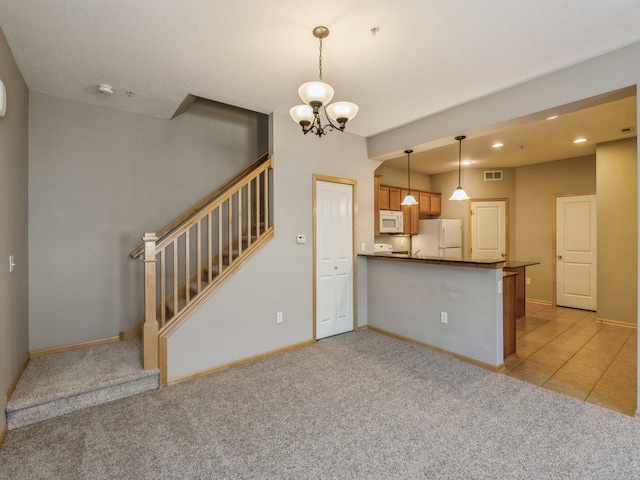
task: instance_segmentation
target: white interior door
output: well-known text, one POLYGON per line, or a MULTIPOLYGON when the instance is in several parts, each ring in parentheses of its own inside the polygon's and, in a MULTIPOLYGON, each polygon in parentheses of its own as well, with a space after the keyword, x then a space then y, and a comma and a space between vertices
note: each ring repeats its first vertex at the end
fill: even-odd
POLYGON ((596 311, 597 305, 597 240, 596 217, 596 195, 581 195, 576 196, 556 198, 556 305, 596 311))
POLYGON ((316 305, 316 340, 353 330, 353 214, 353 185, 338 183, 316 180, 316 305))
POLYGON ((502 200, 495 201, 470 201, 471 231, 471 258, 476 259, 499 259, 507 257, 506 246, 506 201, 502 200))

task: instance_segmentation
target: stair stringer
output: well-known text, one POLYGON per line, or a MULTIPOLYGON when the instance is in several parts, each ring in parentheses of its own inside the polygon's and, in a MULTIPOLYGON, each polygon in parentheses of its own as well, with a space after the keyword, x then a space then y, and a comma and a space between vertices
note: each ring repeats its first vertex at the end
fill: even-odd
POLYGON ((211 295, 221 288, 224 284, 274 237, 274 227, 270 226, 249 248, 243 250, 242 255, 226 268, 189 303, 160 330, 158 335, 159 349, 160 387, 167 386, 168 381, 167 374, 167 340, 211 295))

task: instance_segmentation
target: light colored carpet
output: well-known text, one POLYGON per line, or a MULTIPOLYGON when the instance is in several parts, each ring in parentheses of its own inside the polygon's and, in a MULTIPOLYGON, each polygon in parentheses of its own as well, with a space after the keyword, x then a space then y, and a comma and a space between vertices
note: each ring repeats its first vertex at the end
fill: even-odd
POLYGON ((9 432, 0 456, 0 478, 15 479, 57 478, 74 479, 414 479, 638 479, 640 471, 640 420, 463 363, 453 358, 370 331, 362 331, 326 339, 308 347, 181 384, 106 404, 9 432))
POLYGON ((13 429, 88 407, 158 388, 158 369, 143 371, 142 360, 142 348, 140 338, 36 357, 30 360, 6 408, 9 429, 13 429))

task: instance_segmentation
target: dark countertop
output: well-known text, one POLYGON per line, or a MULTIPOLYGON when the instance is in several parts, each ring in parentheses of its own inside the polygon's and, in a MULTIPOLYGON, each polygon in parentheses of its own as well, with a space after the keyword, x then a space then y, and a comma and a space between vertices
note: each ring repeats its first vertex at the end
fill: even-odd
POLYGON ((446 259, 438 257, 411 256, 407 254, 382 254, 362 253, 358 256, 366 257, 370 259, 394 261, 399 261, 416 263, 455 266, 470 267, 490 269, 499 269, 503 268, 505 261, 500 259, 471 259, 467 258, 457 259, 446 259))
POLYGON ((531 266, 540 264, 540 262, 530 261, 524 261, 510 260, 505 262, 504 268, 517 268, 531 266))

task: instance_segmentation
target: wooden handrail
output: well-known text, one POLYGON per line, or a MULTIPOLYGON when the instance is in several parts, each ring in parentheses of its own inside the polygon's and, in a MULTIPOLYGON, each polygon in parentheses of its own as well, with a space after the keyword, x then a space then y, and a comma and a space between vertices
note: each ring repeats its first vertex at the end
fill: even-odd
MULTIPOLYGON (((250 181, 254 179, 271 167, 270 157, 266 163, 260 166, 255 170, 246 174, 235 182, 233 186, 228 187, 207 203, 202 205, 180 224, 175 227, 166 233, 163 237, 157 233, 158 238, 157 247, 159 249, 163 248, 173 241, 187 229, 197 223, 209 214, 209 212, 220 206, 234 195, 250 181)), ((254 163, 254 168, 259 164, 254 163)))
MULTIPOLYGON (((273 226, 270 220, 269 207, 272 161, 271 156, 263 156, 240 174, 208 196, 164 229, 162 238, 154 233, 145 233, 144 244, 145 319, 142 328, 144 369, 152 369, 158 366, 158 340, 159 330, 184 319, 273 236, 273 226)), ((129 255, 134 256, 143 253, 135 251, 129 255)))
MULTIPOLYGON (((156 234, 157 238, 161 241, 174 230, 183 227, 192 217, 205 208, 213 201, 225 194, 229 190, 238 184, 244 183, 246 177, 250 175, 252 171, 263 163, 268 162, 271 164, 271 156, 266 153, 244 169, 238 174, 222 185, 174 220, 158 232, 156 234)), ((145 246, 144 243, 129 253, 132 258, 136 258, 143 254, 145 246)))

